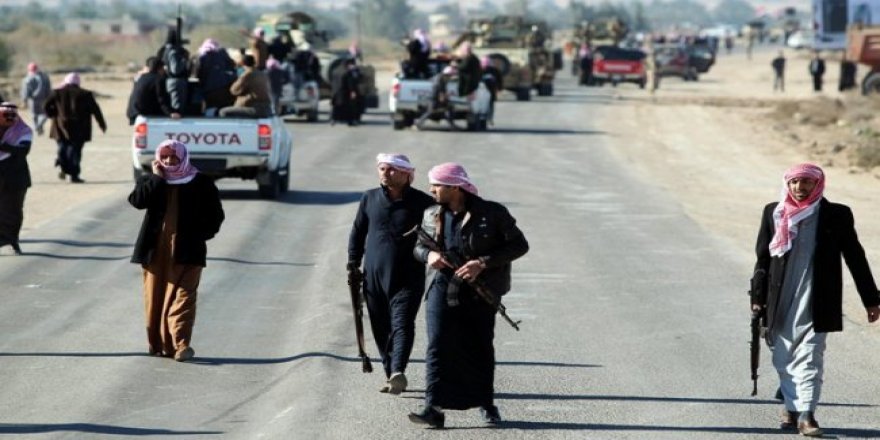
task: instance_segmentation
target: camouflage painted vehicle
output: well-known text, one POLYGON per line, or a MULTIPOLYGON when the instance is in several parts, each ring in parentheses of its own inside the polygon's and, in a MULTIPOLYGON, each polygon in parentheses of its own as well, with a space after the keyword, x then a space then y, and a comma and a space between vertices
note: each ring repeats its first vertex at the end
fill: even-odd
POLYGON ((532 88, 536 89, 539 96, 549 96, 553 94, 553 83, 555 72, 562 67, 562 50, 550 51, 551 33, 544 22, 529 22, 520 16, 498 16, 491 20, 471 20, 468 26, 468 31, 461 35, 453 45, 457 46, 466 41, 471 43, 474 54, 481 58, 487 55, 491 62, 502 74, 503 88, 514 93, 519 101, 529 100, 532 88))
MULTIPOLYGON (((265 38, 269 41, 279 34, 287 34, 296 48, 307 42, 320 61, 321 69, 320 93, 321 99, 329 99, 331 95, 331 85, 341 77, 345 70, 344 61, 351 56, 347 50, 331 50, 329 43, 332 37, 331 33, 325 30, 319 30, 314 19, 309 15, 302 12, 283 13, 271 13, 263 14, 257 22, 257 26, 265 30, 265 38)), ((359 67, 364 78, 361 84, 361 92, 366 98, 367 108, 378 108, 378 92, 375 82, 375 69, 372 65, 359 63, 359 67)))

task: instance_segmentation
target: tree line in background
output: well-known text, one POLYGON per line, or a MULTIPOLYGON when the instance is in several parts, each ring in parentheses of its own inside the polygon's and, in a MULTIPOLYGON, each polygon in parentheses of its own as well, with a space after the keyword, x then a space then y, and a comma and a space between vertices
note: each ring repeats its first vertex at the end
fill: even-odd
MULTIPOLYGON (((427 28, 430 13, 446 13, 454 27, 463 28, 468 20, 474 18, 490 18, 497 15, 524 15, 531 19, 545 20, 554 29, 572 28, 582 22, 615 16, 625 21, 632 30, 639 31, 668 28, 677 25, 707 26, 718 22, 739 26, 754 17, 754 8, 745 0, 721 0, 715 8, 708 9, 696 0, 645 0, 606 2, 588 5, 585 0, 573 0, 567 7, 561 7, 551 0, 502 0, 498 2, 483 0, 475 7, 462 10, 454 0, 431 11, 414 9, 413 0, 353 0, 347 7, 319 8, 314 0, 292 0, 273 7, 248 5, 245 1, 214 0, 196 7, 183 1, 183 15, 188 30, 206 26, 221 26, 251 29, 262 14, 301 11, 313 16, 321 29, 329 31, 335 38, 351 40, 366 37, 377 37, 397 41, 408 36, 415 27, 427 28)), ((0 5, 0 36, 34 25, 43 30, 62 32, 64 18, 113 19, 127 15, 141 23, 145 29, 160 29, 163 37, 165 26, 176 17, 178 4, 170 1, 152 2, 139 0, 62 0, 53 8, 37 0, 18 6, 0 5)), ((0 72, 8 71, 16 48, 0 37, 0 72)))

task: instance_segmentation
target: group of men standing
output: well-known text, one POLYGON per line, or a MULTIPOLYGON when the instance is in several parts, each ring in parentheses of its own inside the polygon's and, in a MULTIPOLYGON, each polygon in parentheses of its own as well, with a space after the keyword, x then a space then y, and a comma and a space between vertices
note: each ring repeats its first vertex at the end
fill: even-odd
MULTIPOLYGON (((808 64, 808 72, 812 80, 812 88, 814 92, 821 92, 824 84, 824 76, 826 72, 826 64, 819 51, 814 51, 812 56, 808 64)), ((842 92, 856 88, 856 78, 857 68, 855 63, 847 58, 845 53, 841 60, 840 69, 840 74, 838 84, 838 91, 842 92)), ((774 76, 773 91, 785 92, 785 81, 786 59, 783 51, 780 50, 778 54, 771 62, 771 66, 774 72, 774 76)))
POLYGON ((459 163, 446 163, 435 166, 427 173, 432 197, 413 187, 415 168, 406 156, 399 154, 379 154, 376 158, 380 187, 365 192, 358 207, 349 240, 347 269, 350 278, 361 278, 373 333, 383 365, 386 382, 379 391, 399 395, 409 385, 405 373, 415 337, 415 320, 420 304, 425 296, 428 345, 426 353, 426 388, 424 405, 420 411, 408 414, 411 422, 441 429, 445 423, 444 409, 458 410, 480 408, 483 421, 495 425, 502 419, 493 399, 495 358, 493 342, 496 308, 476 294, 472 284, 479 278, 498 297, 510 290, 511 262, 525 254, 530 247, 515 220, 503 206, 479 197, 477 188, 459 163), (420 228, 441 247, 433 249, 418 238, 415 228, 420 228), (426 264, 429 287, 425 293, 426 264))

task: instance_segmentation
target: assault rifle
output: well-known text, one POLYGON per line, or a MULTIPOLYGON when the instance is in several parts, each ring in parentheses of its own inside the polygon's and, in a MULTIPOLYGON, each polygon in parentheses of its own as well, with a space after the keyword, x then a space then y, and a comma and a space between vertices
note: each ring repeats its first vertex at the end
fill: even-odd
MULTIPOLYGON (((465 280, 473 289, 482 300, 494 307, 498 314, 516 330, 519 331, 519 325, 522 321, 514 321, 506 314, 506 308, 501 302, 499 296, 493 293, 487 284, 477 276, 473 279, 469 280, 465 280)), ((419 241, 430 250, 439 253, 452 267, 453 271, 458 269, 466 263, 465 259, 460 254, 443 250, 442 248, 433 237, 423 230, 419 224, 414 229, 403 235, 408 235, 414 231, 417 233, 419 241)))
MULTIPOLYGON (((766 315, 766 309, 762 307, 762 309, 757 311, 752 310, 751 324, 750 322, 751 331, 750 352, 751 376, 753 383, 753 388, 751 396, 756 396, 757 392, 758 370, 760 362, 760 341, 764 319, 766 315)), ((763 284, 765 281, 766 271, 758 268, 755 272, 751 281, 751 289, 749 292, 750 297, 758 297, 756 302, 753 298, 751 303, 764 305, 765 301, 762 301, 764 290, 763 284)))
POLYGON ((358 355, 361 359, 362 365, 362 372, 369 373, 373 371, 369 356, 365 353, 365 346, 363 322, 363 301, 361 291, 363 276, 357 267, 348 267, 348 282, 352 304, 353 317, 355 322, 356 336, 358 347, 358 355))

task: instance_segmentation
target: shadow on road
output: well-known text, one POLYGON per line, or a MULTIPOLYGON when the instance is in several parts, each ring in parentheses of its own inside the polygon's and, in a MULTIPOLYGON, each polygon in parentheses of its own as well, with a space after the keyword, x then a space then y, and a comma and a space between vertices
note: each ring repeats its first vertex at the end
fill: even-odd
MULTIPOLYGON (((605 424, 562 422, 549 422, 506 420, 495 426, 480 426, 446 427, 447 430, 503 429, 514 429, 530 431, 545 430, 549 431, 560 430, 593 431, 627 431, 705 433, 755 435, 779 435, 784 433, 777 428, 753 427, 709 426, 670 426, 605 424)), ((824 438, 850 437, 857 438, 876 438, 880 435, 880 431, 871 429, 834 429, 822 428, 826 431, 824 438)))
POLYGON ((503 128, 490 128, 487 134, 504 134, 527 135, 603 135, 607 132, 596 130, 585 130, 563 129, 555 129, 551 128, 547 129, 539 128, 503 128))
POLYGON ((118 256, 109 256, 105 257, 99 256, 89 256, 67 255, 60 255, 41 252, 30 252, 23 248, 23 253, 15 258, 34 257, 38 257, 55 259, 66 260, 88 260, 103 261, 126 260, 130 259, 132 255, 118 256))
MULTIPOLYGON (((733 404, 762 405, 779 405, 779 401, 775 400, 762 400, 747 398, 738 399, 732 398, 675 397, 655 396, 627 396, 605 395, 569 395, 547 394, 512 393, 495 393, 495 399, 522 400, 581 400, 590 401, 595 400, 602 401, 606 400, 615 401, 635 401, 681 403, 733 404)), ((846 403, 827 403, 823 402, 821 406, 852 407, 857 408, 859 407, 868 408, 877 406, 870 404, 846 403)))
POLYGON ((84 423, 42 424, 28 424, 0 423, 0 434, 32 434, 58 432, 76 432, 97 434, 118 435, 143 436, 156 435, 216 435, 223 434, 223 431, 179 431, 167 429, 155 428, 142 428, 84 423))
POLYGON ((133 243, 103 242, 92 242, 61 239, 26 239, 19 241, 22 243, 46 243, 57 244, 74 247, 79 247, 83 248, 96 247, 127 248, 133 247, 133 243))
POLYGON ((341 205, 359 201, 363 193, 362 191, 344 191, 340 192, 326 191, 310 191, 292 190, 286 193, 280 195, 278 199, 273 200, 269 200, 261 198, 256 190, 232 189, 221 189, 220 193, 222 200, 243 200, 268 201, 282 203, 306 205, 341 205))
POLYGON ((239 264, 252 265, 281 266, 291 266, 310 267, 314 267, 316 263, 300 263, 277 261, 249 261, 235 258, 225 257, 208 257, 207 260, 212 261, 226 262, 239 264))

